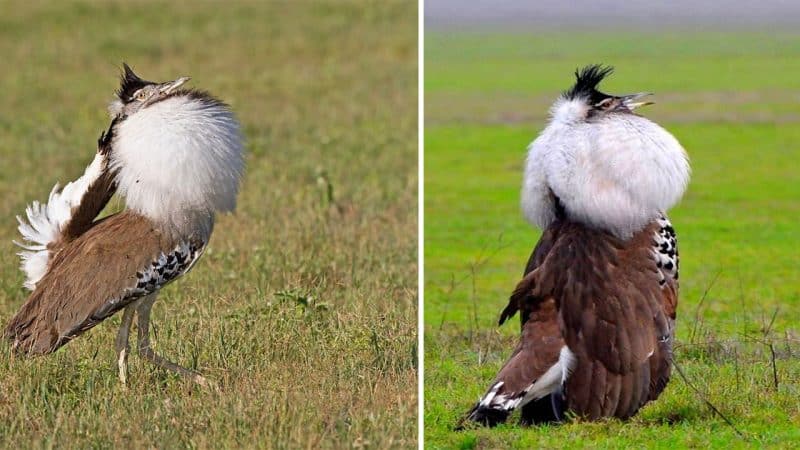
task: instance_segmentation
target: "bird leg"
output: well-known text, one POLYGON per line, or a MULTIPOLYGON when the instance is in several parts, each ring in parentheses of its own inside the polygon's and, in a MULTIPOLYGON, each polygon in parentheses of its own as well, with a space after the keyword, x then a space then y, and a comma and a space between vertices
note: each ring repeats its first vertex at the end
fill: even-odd
POLYGON ((139 355, 150 362, 163 369, 177 373, 195 382, 204 387, 209 387, 216 388, 216 385, 199 374, 194 371, 183 367, 168 360, 155 352, 151 347, 149 337, 149 324, 151 308, 156 298, 155 294, 146 297, 136 304, 138 331, 138 347, 139 355))
POLYGON ((129 306, 124 309, 120 328, 116 338, 115 346, 117 354, 117 359, 119 379, 124 386, 127 382, 127 363, 129 352, 129 334, 135 310, 133 306, 129 306))

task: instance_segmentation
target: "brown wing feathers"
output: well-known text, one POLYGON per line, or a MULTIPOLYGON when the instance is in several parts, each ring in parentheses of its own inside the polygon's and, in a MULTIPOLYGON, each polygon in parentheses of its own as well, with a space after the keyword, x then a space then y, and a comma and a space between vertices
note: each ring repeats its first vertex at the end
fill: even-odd
MULTIPOLYGON (((565 390, 566 407, 578 415, 591 419, 608 416, 631 417, 644 403, 657 397, 669 379, 674 317, 677 300, 677 280, 667 277, 666 287, 661 285, 653 254, 654 235, 660 225, 655 222, 627 241, 622 241, 607 233, 573 223, 556 221, 543 235, 529 261, 525 276, 517 286, 501 316, 500 324, 521 310, 522 335, 519 344, 492 384, 502 383, 499 393, 524 390, 558 360, 558 351, 565 343, 575 356, 578 363, 567 379, 565 390)), ((538 422, 532 411, 541 414, 542 406, 531 403, 523 407, 522 422, 538 422)), ((553 412, 558 416, 557 405, 561 393, 556 391, 551 399, 553 412)), ((470 413, 474 421, 480 402, 470 413)))
POLYGON ((533 289, 533 276, 530 275, 537 267, 543 263, 555 242, 560 230, 559 226, 552 226, 545 230, 530 256, 526 266, 523 278, 515 288, 511 296, 508 304, 501 314, 499 321, 500 326, 508 319, 512 317, 521 309, 523 310, 521 317, 521 326, 522 328, 527 320, 527 311, 525 311, 526 300, 533 289))
MULTIPOLYGON (((543 298, 532 296, 536 275, 535 270, 545 259, 552 246, 559 231, 558 227, 550 227, 543 234, 532 253, 525 270, 525 275, 513 292, 507 306, 501 314, 499 321, 500 325, 521 310, 521 337, 517 346, 509 359, 497 375, 486 395, 466 414, 465 419, 491 426, 506 420, 513 409, 507 408, 509 401, 522 398, 526 393, 527 388, 558 360, 559 352, 563 344, 558 325, 556 300, 551 297, 543 298), (487 404, 486 400, 488 395, 495 395, 487 404)), ((541 418, 540 421, 550 421, 558 418, 552 411, 549 397, 529 404, 527 413, 523 412, 523 420, 530 420, 533 416, 541 418)))
POLYGON ((124 298, 126 290, 137 287, 137 272, 150 265, 159 254, 172 250, 177 244, 156 230, 150 221, 134 213, 127 211, 109 217, 98 222, 88 231, 60 249, 52 258, 51 267, 21 309, 11 320, 5 330, 5 336, 14 341, 14 347, 19 351, 36 354, 49 353, 139 297, 124 298))
POLYGON ((559 268, 551 273, 562 273, 563 282, 553 283, 554 295, 561 300, 560 314, 563 325, 562 332, 567 345, 577 355, 578 365, 568 380, 566 388, 568 409, 590 419, 613 415, 624 419, 635 413, 651 396, 651 378, 655 375, 662 379, 665 367, 663 349, 658 347, 658 337, 670 332, 665 313, 665 293, 659 284, 652 253, 655 224, 648 227, 629 240, 624 242, 608 234, 573 224, 562 232, 565 239, 558 244, 565 250, 554 251, 547 264, 559 268))
POLYGON ((116 190, 115 173, 108 168, 108 155, 111 150, 111 141, 113 137, 113 127, 119 119, 115 118, 107 131, 102 132, 98 140, 98 153, 103 156, 103 172, 88 188, 78 205, 72 211, 70 220, 65 225, 62 231, 61 240, 55 246, 72 240, 89 230, 97 217, 110 200, 116 190))

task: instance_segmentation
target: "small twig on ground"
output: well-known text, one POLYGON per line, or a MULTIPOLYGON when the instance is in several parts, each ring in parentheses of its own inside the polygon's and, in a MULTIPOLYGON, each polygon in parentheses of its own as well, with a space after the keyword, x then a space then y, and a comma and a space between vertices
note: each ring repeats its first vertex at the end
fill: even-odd
POLYGON ((737 435, 744 440, 747 440, 747 437, 717 408, 713 405, 703 393, 691 383, 681 367, 673 359, 672 364, 686 384, 702 399, 707 406, 725 422, 735 431, 737 435))
POLYGON ((770 342, 769 346, 771 353, 771 361, 773 373, 774 387, 777 392, 778 389, 778 379, 776 363, 776 355, 773 344, 771 343, 770 342))
POLYGON ((472 322, 470 325, 470 342, 472 342, 473 330, 478 330, 477 297, 476 278, 476 273, 477 269, 475 265, 470 265, 471 285, 471 293, 470 297, 472 309, 472 322))
POLYGON ((748 337, 747 323, 749 320, 745 303, 745 296, 743 286, 743 278, 741 274, 741 269, 737 267, 737 275, 738 283, 739 297, 741 308, 740 312, 741 312, 743 317, 742 330, 742 334, 745 341, 748 337))
POLYGON ((776 307, 774 311, 770 321, 768 325, 764 328, 763 333, 765 337, 770 333, 772 326, 773 326, 779 311, 779 307, 776 307))

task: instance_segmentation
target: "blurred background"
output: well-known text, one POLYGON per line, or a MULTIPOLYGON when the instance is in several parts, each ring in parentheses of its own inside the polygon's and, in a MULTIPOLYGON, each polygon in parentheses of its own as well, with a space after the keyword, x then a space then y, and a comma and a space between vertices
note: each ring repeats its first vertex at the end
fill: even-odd
POLYGON ((501 28, 518 27, 542 29, 567 29, 575 31, 580 28, 614 30, 634 30, 661 29, 684 30, 694 29, 700 31, 710 28, 743 28, 770 29, 775 26, 790 29, 797 27, 800 14, 800 4, 787 0, 767 0, 756 2, 737 0, 717 0, 709 1, 675 0, 667 2, 648 0, 636 2, 627 2, 616 0, 577 0, 566 2, 555 0, 541 0, 534 2, 522 0, 473 0, 469 2, 454 0, 433 0, 426 2, 425 23, 428 30, 446 27, 457 28, 501 28))
MULTIPOLYGON (((219 218, 208 250, 191 274, 165 289, 154 306, 155 349, 183 365, 193 367, 221 385, 221 393, 201 390, 132 356, 127 392, 117 381, 113 342, 120 318, 114 317, 50 357, 31 360, 12 359, 7 345, 0 344, 0 447, 111 448, 271 448, 416 447, 417 401, 417 5, 406 1, 201 2, 46 2, 0 1, 0 317, 5 322, 26 298, 12 240, 17 238, 15 217, 33 200, 45 200, 53 185, 76 179, 95 155, 97 136, 110 124, 106 106, 112 99, 123 60, 145 79, 161 81, 191 75, 190 86, 205 89, 230 104, 243 125, 248 165, 236 214, 219 218)), ((120 209, 124 203, 114 199, 109 210, 120 209)))
POLYGON ((647 406, 629 424, 616 421, 523 429, 513 424, 493 430, 451 431, 452 427, 483 391, 516 344, 519 329, 515 322, 498 329, 496 323, 540 233, 520 217, 519 194, 526 147, 545 126, 549 105, 574 82, 574 69, 593 63, 610 64, 617 69, 600 87, 607 93, 655 92, 655 103, 640 112, 670 130, 688 150, 694 173, 684 200, 669 213, 679 235, 681 278, 676 355, 692 381, 749 437, 749 446, 784 446, 797 441, 800 422, 800 274, 797 250, 800 245, 800 175, 797 170, 800 146, 800 3, 781 1, 644 2, 598 1, 557 2, 428 0, 425 12, 425 392, 426 443, 432 446, 469 448, 586 446, 591 447, 705 447, 743 442, 676 375, 658 401, 647 406))

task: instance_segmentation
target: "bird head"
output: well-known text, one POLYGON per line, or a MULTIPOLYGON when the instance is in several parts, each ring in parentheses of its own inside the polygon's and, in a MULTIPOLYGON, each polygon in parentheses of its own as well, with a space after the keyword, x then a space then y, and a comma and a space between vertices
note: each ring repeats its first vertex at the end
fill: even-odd
POLYGON ((575 71, 576 80, 573 86, 562 94, 560 98, 552 108, 551 113, 553 119, 568 123, 582 121, 599 120, 619 114, 632 114, 639 107, 653 104, 653 102, 642 100, 653 94, 646 92, 624 95, 613 95, 602 92, 597 88, 600 82, 614 71, 612 67, 597 65, 591 65, 575 71))
POLYGON ((639 101, 653 94, 646 92, 619 96, 607 94, 600 91, 596 88, 602 80, 613 72, 613 68, 596 65, 592 65, 575 71, 576 83, 562 96, 567 99, 580 100, 586 103, 587 111, 587 118, 598 117, 606 114, 621 113, 631 113, 638 107, 654 104, 652 101, 639 101))
POLYGON ((213 218, 215 212, 233 211, 244 165, 242 140, 239 124, 229 106, 203 91, 181 88, 190 78, 181 77, 171 81, 159 83, 145 80, 135 74, 128 65, 124 64, 119 88, 109 108, 112 117, 110 165, 117 173, 118 190, 125 198, 128 207, 156 221, 175 224, 180 227, 192 222, 191 217, 213 218))
POLYGON ((116 93, 116 99, 109 105, 109 112, 112 117, 127 117, 152 104, 173 95, 179 94, 178 88, 190 80, 190 77, 181 77, 171 81, 158 83, 142 79, 125 63, 123 63, 123 71, 120 82, 120 86, 116 93))
POLYGON ((563 92, 550 109, 550 122, 529 148, 522 194, 522 208, 527 219, 543 229, 560 216, 607 230, 624 239, 642 228, 676 203, 683 194, 689 179, 688 157, 678 141, 667 131, 655 123, 635 113, 637 108, 653 103, 643 99, 651 94, 612 95, 601 92, 598 87, 601 81, 613 71, 611 67, 592 65, 575 71, 576 81, 571 88, 563 92))

